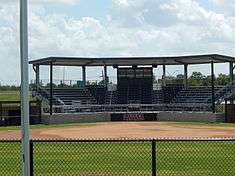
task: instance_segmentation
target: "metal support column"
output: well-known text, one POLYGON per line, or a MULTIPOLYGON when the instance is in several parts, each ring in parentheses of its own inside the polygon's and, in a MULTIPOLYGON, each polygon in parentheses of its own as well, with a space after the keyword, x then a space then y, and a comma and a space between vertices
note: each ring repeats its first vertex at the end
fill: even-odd
POLYGON ((54 114, 53 113, 53 64, 51 61, 50 66, 50 115, 54 114))
POLYGON ((22 140, 21 138, 22 144, 22 175, 25 176, 30 176, 30 157, 29 136, 29 85, 28 64, 28 1, 26 0, 20 0, 20 47, 21 67, 21 122, 22 140))
POLYGON ((167 66, 163 65, 163 70, 162 83, 163 86, 166 86, 166 67, 167 66))
POLYGON ((233 68, 234 70, 233 66, 233 62, 231 62, 230 61, 229 66, 230 80, 230 82, 233 82, 234 77, 233 72, 233 68))
POLYGON ((211 61, 211 81, 212 95, 212 112, 215 113, 215 87, 214 82, 215 84, 214 80, 215 78, 214 71, 214 61, 211 61))
POLYGON ((230 99, 230 104, 233 105, 234 104, 234 100, 232 99, 230 99))
POLYGON ((184 83, 186 90, 188 87, 188 64, 184 64, 184 83))
MULTIPOLYGON (((3 113, 2 102, 0 102, 0 117, 1 121, 3 117, 3 113)), ((5 124, 4 123, 4 125, 5 125, 5 124)))
POLYGON ((229 122, 228 119, 228 100, 226 98, 225 103, 225 122, 229 123, 227 122, 229 122))
POLYGON ((156 176, 157 175, 156 160, 156 140, 153 139, 152 142, 152 176, 156 176))
POLYGON ((104 77, 105 85, 106 89, 108 85, 108 81, 107 70, 107 66, 104 66, 104 77))
POLYGON ((39 90, 40 82, 40 66, 38 65, 36 65, 36 90, 38 91, 39 90))
MULTIPOLYGON (((234 74, 233 73, 234 67, 234 63, 233 62, 229 62, 229 70, 230 82, 233 83, 234 79, 234 74)), ((230 104, 234 104, 234 102, 231 98, 230 103, 230 104)))
POLYGON ((34 156, 33 146, 33 142, 31 139, 30 144, 30 176, 33 176, 34 174, 34 159, 33 154, 34 156))
POLYGON ((83 88, 85 88, 86 84, 86 66, 82 66, 82 78, 83 84, 83 88))

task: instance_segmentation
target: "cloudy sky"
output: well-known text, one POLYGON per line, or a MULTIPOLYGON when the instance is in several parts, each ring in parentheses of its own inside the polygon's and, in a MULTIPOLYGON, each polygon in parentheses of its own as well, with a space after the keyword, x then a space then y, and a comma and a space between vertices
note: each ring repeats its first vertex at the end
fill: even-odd
MULTIPOLYGON (((159 56, 216 53, 235 56, 235 2, 231 0, 29 0, 29 54, 30 60, 37 58, 49 56, 124 56, 159 56)), ((19 0, 0 0, 0 68, 1 72, 0 77, 1 82, 18 82, 20 78, 19 37, 19 0)), ((80 79, 80 68, 66 68, 66 79, 80 79)), ((101 70, 90 69, 89 74, 90 79, 97 77, 101 75, 101 70)), ((216 72, 223 72, 228 73, 228 68, 223 65, 217 65, 216 72)), ((167 72, 172 75, 180 72, 180 68, 176 68, 170 67, 167 72)), ((63 73, 63 68, 55 68, 56 73, 55 77, 59 79, 63 73)), ((48 79, 47 68, 42 69, 41 78, 48 79)), ((200 67, 205 74, 209 74, 209 66, 200 67)), ((190 71, 198 71, 198 67, 190 67, 190 71)), ((33 71, 30 69, 30 77, 33 78, 33 71)), ((109 72, 113 76, 115 72, 109 72)))

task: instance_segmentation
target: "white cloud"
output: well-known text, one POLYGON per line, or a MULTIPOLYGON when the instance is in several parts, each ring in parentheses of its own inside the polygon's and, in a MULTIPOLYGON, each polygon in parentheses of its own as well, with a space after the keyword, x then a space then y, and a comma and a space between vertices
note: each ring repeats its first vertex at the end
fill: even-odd
POLYGON ((233 0, 210 0, 219 11, 225 13, 223 14, 232 15, 234 16, 235 14, 235 4, 233 0))
POLYGON ((31 0, 28 2, 33 3, 38 3, 51 4, 49 3, 54 4, 59 4, 57 3, 72 5, 79 3, 80 0, 31 0))
MULTIPOLYGON (((235 48, 232 46, 235 41, 235 16, 216 12, 202 7, 194 0, 114 0, 109 13, 109 22, 103 22, 91 17, 78 18, 59 14, 48 14, 42 12, 45 10, 43 6, 30 8, 29 17, 29 54, 31 59, 42 57, 55 55, 84 56, 107 56, 130 55, 140 55, 144 56, 157 55, 175 55, 186 54, 209 53, 218 53, 231 55, 235 55, 235 48)), ((0 75, 0 79, 19 79, 19 45, 18 13, 15 9, 18 5, 0 5, 0 52, 1 70, 6 70, 6 73, 0 75)), ((67 4, 78 2, 66 0, 67 4)), ((58 2, 64 3, 65 0, 57 1, 58 2)), ((39 2, 46 2, 42 0, 39 2)))
MULTIPOLYGON (((28 3, 31 4, 64 4, 73 5, 79 3, 80 0, 28 0, 28 3)), ((19 0, 1 0, 0 2, 5 5, 8 4, 12 4, 19 3, 19 0)))
POLYGON ((171 1, 169 0, 139 0, 141 1, 133 0, 125 0, 124 2, 126 3, 121 3, 122 1, 120 0, 113 0, 112 11, 110 18, 118 25, 124 27, 131 28, 129 27, 134 27, 139 28, 144 27, 147 25, 166 26, 174 24, 176 18, 173 13, 162 8, 163 5, 171 1))

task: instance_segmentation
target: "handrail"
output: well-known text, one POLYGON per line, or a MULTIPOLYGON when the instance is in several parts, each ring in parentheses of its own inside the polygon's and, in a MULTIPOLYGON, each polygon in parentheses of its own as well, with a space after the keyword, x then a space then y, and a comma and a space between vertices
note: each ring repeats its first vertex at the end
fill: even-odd
MULTIPOLYGON (((234 88, 235 90, 235 81, 228 83, 227 85, 222 87, 217 91, 215 93, 216 97, 217 95, 217 100, 215 102, 217 105, 221 103, 225 100, 225 98, 231 95, 231 91, 232 93, 234 88), (223 96, 219 97, 224 91, 226 93, 223 96)), ((208 104, 208 102, 211 98, 211 96, 209 96, 206 98, 205 99, 202 104, 208 104)))
MULTIPOLYGON (((109 105, 111 104, 97 105, 90 105, 92 104, 75 106, 74 105, 70 105, 60 106, 62 105, 54 106, 54 107, 58 108, 62 108, 62 109, 66 108, 67 109, 77 110, 79 111, 76 112, 81 112, 78 110, 88 109, 90 110, 88 111, 82 111, 85 112, 136 112, 134 113, 146 111, 151 112, 170 111, 174 111, 175 107, 176 109, 181 108, 193 108, 192 106, 201 110, 210 112, 208 111, 209 105, 207 104, 199 104, 183 103, 179 103, 177 104, 115 104, 109 105), (138 111, 137 109, 133 110, 130 109, 132 108, 138 108, 138 111)), ((193 110, 192 110, 188 110, 186 111, 193 112, 193 110)), ((67 113, 70 113, 68 110, 67 113)))
POLYGON ((223 102, 226 98, 227 97, 232 96, 230 95, 234 92, 235 94, 235 81, 231 82, 221 89, 216 92, 215 95, 219 95, 225 91, 225 94, 219 98, 216 102, 216 104, 219 104, 223 102))
MULTIPOLYGON (((49 90, 44 89, 40 86, 37 86, 38 91, 37 89, 35 92, 35 90, 33 91, 37 94, 35 94, 36 97, 39 96, 39 99, 43 99, 45 101, 49 104, 49 100, 40 93, 39 94, 38 89, 40 91, 44 91, 42 92, 47 93, 45 94, 49 96, 51 94, 47 91, 49 90)), ((66 105, 65 104, 61 99, 54 95, 51 97, 53 98, 62 105, 66 105)))

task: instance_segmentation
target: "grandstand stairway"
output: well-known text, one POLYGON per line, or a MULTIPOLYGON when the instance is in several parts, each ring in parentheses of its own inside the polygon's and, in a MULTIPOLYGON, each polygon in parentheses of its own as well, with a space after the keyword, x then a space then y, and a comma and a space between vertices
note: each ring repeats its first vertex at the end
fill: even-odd
POLYGON ((107 91, 105 97, 105 104, 111 104, 109 105, 113 104, 117 104, 118 102, 118 92, 116 91, 107 91))
POLYGON ((154 90, 153 93, 153 104, 164 104, 164 94, 163 90, 154 90))

